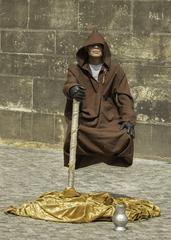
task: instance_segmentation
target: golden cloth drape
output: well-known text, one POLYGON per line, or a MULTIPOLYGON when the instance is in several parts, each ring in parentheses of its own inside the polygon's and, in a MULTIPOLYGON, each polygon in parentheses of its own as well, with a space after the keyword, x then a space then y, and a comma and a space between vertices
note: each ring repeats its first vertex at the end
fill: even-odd
POLYGON ((120 203, 124 203, 126 206, 126 213, 130 222, 138 220, 145 219, 152 217, 160 216, 160 208, 152 203, 150 201, 127 197, 121 198, 113 198, 112 194, 104 192, 98 193, 82 193, 76 192, 74 188, 67 188, 62 192, 53 192, 45 193, 39 197, 39 198, 32 202, 22 204, 20 207, 16 207, 10 206, 4 213, 11 213, 16 215, 23 216, 31 217, 37 219, 41 219, 60 222, 81 223, 91 222, 97 220, 106 220, 110 221, 115 211, 116 204, 120 203))

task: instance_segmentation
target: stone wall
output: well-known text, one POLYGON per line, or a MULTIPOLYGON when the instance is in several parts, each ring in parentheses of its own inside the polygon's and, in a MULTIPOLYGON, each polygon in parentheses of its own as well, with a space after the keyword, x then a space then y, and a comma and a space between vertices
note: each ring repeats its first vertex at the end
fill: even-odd
POLYGON ((171 125, 170 117, 171 89, 170 85, 171 77, 171 0, 165 0, 0 0, 0 138, 5 138, 54 143, 62 143, 64 138, 65 126, 63 115, 65 100, 62 92, 63 84, 66 78, 67 67, 75 58, 75 53, 82 41, 90 32, 95 25, 104 35, 110 46, 114 60, 122 65, 128 77, 135 101, 138 123, 136 129, 137 135, 135 149, 137 155, 149 157, 171 157, 170 139, 171 125))

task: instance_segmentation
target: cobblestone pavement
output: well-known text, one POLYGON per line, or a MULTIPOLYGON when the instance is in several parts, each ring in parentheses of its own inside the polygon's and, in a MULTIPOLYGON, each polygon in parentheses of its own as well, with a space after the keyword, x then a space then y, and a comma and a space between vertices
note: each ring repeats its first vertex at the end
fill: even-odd
POLYGON ((46 240, 50 239, 55 240, 76 240, 80 239, 101 240, 113 239, 138 240, 156 240, 171 239, 171 164, 165 162, 153 160, 135 159, 133 166, 128 168, 112 167, 104 164, 100 164, 85 168, 76 171, 76 190, 84 192, 95 192, 104 191, 136 197, 153 201, 157 205, 161 207, 161 217, 154 218, 135 223, 129 223, 127 231, 121 233, 114 231, 114 227, 112 222, 97 222, 82 224, 69 224, 44 221, 4 214, 3 209, 11 205, 18 205, 24 202, 27 202, 36 198, 44 192, 53 191, 62 191, 67 185, 67 170, 63 165, 63 160, 62 153, 49 149, 37 149, 19 148, 3 144, 0 147, 0 182, 1 186, 0 193, 0 240, 7 240, 36 239, 46 240))

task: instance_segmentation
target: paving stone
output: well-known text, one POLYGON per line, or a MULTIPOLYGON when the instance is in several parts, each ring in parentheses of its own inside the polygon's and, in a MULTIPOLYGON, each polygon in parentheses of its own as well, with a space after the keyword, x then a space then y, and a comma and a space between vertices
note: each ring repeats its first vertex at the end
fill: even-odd
POLYGON ((110 167, 104 164, 99 164, 77 170, 76 173, 75 186, 78 191, 83 192, 95 192, 104 191, 136 197, 152 201, 161 208, 161 216, 156 218, 128 224, 128 231, 121 233, 114 231, 114 227, 112 222, 98 222, 79 224, 59 223, 16 216, 4 214, 3 209, 11 205, 16 205, 33 200, 45 192, 52 191, 62 191, 67 185, 67 168, 63 167, 63 157, 62 152, 50 149, 43 149, 19 148, 12 146, 0 144, 0 181, 1 187, 0 210, 0 233, 1 239, 9 240, 33 239, 54 240, 58 239, 63 240, 82 240, 87 239, 96 240, 100 239, 107 240, 113 239, 138 240, 160 240, 162 239, 169 240, 171 236, 171 218, 170 220, 171 208, 170 202, 171 194, 171 165, 167 162, 154 160, 138 159, 134 159, 134 163, 130 168, 114 167, 110 167))

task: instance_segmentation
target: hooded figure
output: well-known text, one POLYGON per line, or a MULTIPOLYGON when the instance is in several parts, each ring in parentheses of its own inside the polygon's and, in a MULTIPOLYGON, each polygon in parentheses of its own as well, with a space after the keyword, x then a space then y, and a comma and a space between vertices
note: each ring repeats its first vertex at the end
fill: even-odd
MULTIPOLYGON (((67 129, 64 146, 64 165, 68 167, 69 159, 72 113, 72 105, 73 97, 80 101, 79 123, 77 145, 76 169, 101 162, 104 162, 109 165, 126 167, 131 165, 133 161, 133 141, 134 135, 135 115, 133 105, 133 101, 126 76, 119 64, 111 63, 111 54, 108 45, 102 35, 97 31, 95 29, 87 39, 82 47, 76 52, 77 64, 71 65, 68 69, 68 73, 67 80, 64 85, 63 91, 67 99, 65 110, 65 118, 67 122, 67 129), (96 46, 102 49, 102 59, 101 64, 90 64, 90 47, 96 46)), ((97 54, 98 50, 93 53, 97 54)))

